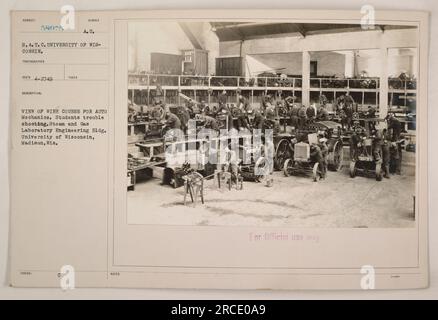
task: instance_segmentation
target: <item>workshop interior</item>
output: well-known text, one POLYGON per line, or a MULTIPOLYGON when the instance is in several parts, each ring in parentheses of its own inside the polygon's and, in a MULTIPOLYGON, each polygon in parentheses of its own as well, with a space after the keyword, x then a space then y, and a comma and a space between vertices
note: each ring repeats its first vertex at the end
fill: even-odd
POLYGON ((313 227, 342 228, 398 228, 415 226, 416 107, 418 68, 417 28, 412 26, 273 22, 225 22, 135 21, 128 23, 127 161, 126 178, 128 222, 134 224, 313 227), (219 132, 241 132, 232 148, 232 138, 221 139, 219 132), (225 160, 217 164, 207 161, 212 153, 225 154, 225 160), (171 164, 166 156, 167 149, 183 160, 171 164), (203 128, 218 134, 197 135, 203 128), (176 139, 172 133, 181 131, 182 139, 176 139), (247 143, 256 138, 260 143, 247 143))

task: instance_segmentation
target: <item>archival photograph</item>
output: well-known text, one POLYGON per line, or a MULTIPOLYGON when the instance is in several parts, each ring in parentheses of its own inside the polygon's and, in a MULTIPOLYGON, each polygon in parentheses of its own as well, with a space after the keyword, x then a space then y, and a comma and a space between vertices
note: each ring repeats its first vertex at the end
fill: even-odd
POLYGON ((234 226, 307 228, 413 228, 416 224, 415 202, 416 182, 416 108, 418 68, 418 31, 416 27, 391 25, 303 23, 230 21, 183 21, 134 21, 128 23, 128 47, 126 140, 127 144, 126 191, 128 224, 195 226, 234 226))

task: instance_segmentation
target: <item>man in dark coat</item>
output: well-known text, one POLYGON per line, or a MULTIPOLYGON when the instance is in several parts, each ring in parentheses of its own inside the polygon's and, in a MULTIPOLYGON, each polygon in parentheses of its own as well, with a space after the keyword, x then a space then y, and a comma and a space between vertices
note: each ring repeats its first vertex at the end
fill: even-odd
POLYGON ((391 138, 388 133, 387 129, 385 127, 382 132, 382 163, 383 175, 384 177, 389 179, 390 177, 389 172, 390 154, 391 142, 391 138))
POLYGON ((353 131, 350 138, 350 158, 353 162, 358 160, 359 152, 359 144, 362 140, 365 134, 365 130, 364 128, 360 126, 359 121, 355 121, 353 125, 353 131))
POLYGON ((320 121, 325 121, 329 120, 329 114, 325 106, 323 105, 322 104, 318 111, 317 119, 320 121))
POLYGON ((181 122, 177 115, 176 115, 169 111, 166 111, 165 119, 166 123, 165 121, 166 126, 170 129, 181 129, 181 122))
POLYGON ((327 173, 328 163, 328 152, 329 150, 327 144, 327 138, 323 137, 325 136, 323 134, 319 139, 319 143, 318 145, 321 151, 322 161, 320 162, 321 168, 321 176, 324 180, 325 178, 327 173))
POLYGON ((400 121, 397 119, 393 113, 389 113, 387 117, 388 130, 392 133, 392 141, 398 141, 400 138, 401 132, 402 130, 400 121))
POLYGON ((402 151, 402 141, 401 137, 402 127, 400 122, 393 113, 389 113, 387 117, 388 129, 390 133, 391 137, 391 146, 390 151, 391 157, 390 161, 393 165, 391 167, 393 173, 400 175, 401 173, 402 151))
MULTIPOLYGON (((366 118, 371 119, 375 119, 376 117, 376 108, 371 106, 368 106, 368 109, 366 113, 366 118)), ((368 123, 370 132, 371 131, 374 130, 376 130, 376 122, 374 121, 369 121, 368 123)))
POLYGON ((242 109, 246 111, 247 110, 250 108, 250 104, 248 98, 244 97, 243 95, 239 95, 239 106, 238 104, 239 109, 242 109))
POLYGON ((216 115, 216 119, 220 121, 224 124, 224 127, 221 129, 225 129, 229 130, 233 128, 234 128, 233 118, 230 111, 226 106, 227 105, 222 105, 224 106, 220 107, 216 115))
POLYGON ((306 113, 307 117, 307 121, 310 122, 316 118, 316 112, 314 107, 313 106, 309 106, 308 108, 307 106, 306 113))
POLYGON ((218 131, 219 131, 219 128, 217 120, 214 118, 206 115, 202 115, 201 118, 202 119, 204 124, 203 123, 204 128, 213 130, 218 131))
POLYGON ((307 121, 307 114, 306 110, 307 110, 306 106, 302 105, 298 111, 299 123, 298 128, 300 129, 304 129, 306 127, 307 121))
POLYGON ((300 106, 299 106, 295 104, 290 108, 290 114, 292 128, 293 126, 295 130, 296 129, 299 127, 299 114, 300 106))
POLYGON ((264 126, 265 129, 271 129, 275 132, 273 133, 278 133, 280 129, 280 126, 276 118, 276 112, 274 106, 273 107, 270 103, 265 111, 265 115, 264 126))
POLYGON ((218 94, 218 99, 219 107, 225 106, 227 102, 227 97, 226 92, 224 89, 221 94, 220 92, 219 96, 218 94))
POLYGON ((316 163, 318 163, 321 171, 321 178, 325 178, 324 167, 325 167, 324 162, 324 158, 323 153, 319 145, 315 144, 312 144, 310 147, 310 160, 316 163))
POLYGON ((375 129, 371 131, 371 136, 373 139, 373 156, 375 161, 377 162, 381 162, 383 157, 382 155, 383 151, 382 152, 383 141, 383 137, 382 133, 378 130, 375 130, 375 129))
POLYGON ((263 129, 264 127, 264 123, 265 119, 263 115, 260 111, 259 109, 251 109, 247 111, 247 119, 250 129, 263 129))

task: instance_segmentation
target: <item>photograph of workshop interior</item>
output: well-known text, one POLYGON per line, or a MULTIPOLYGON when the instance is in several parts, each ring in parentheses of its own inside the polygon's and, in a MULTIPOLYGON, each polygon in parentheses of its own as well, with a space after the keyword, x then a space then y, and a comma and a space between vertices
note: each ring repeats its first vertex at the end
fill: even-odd
POLYGON ((212 226, 252 226, 342 228, 409 228, 415 226, 416 105, 418 69, 418 29, 412 26, 343 24, 266 22, 226 22, 137 21, 128 23, 127 199, 128 224, 212 226), (214 132, 261 132, 260 144, 248 144, 238 140, 236 148, 207 136, 196 135, 202 128, 214 132), (168 162, 165 150, 171 150, 187 161, 168 162), (220 152, 226 156, 217 163, 208 161, 209 155, 220 152), (174 131, 181 132, 183 140, 176 140, 167 134, 174 131), (270 130, 270 140, 263 134, 270 130))

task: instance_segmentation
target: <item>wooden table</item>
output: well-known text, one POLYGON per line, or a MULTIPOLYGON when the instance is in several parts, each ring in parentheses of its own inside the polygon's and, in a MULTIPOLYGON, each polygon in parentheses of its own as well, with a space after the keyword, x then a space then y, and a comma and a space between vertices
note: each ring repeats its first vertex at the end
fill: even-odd
POLYGON ((161 166, 166 164, 166 161, 148 161, 148 162, 141 164, 128 166, 128 171, 131 175, 131 186, 132 190, 135 190, 137 172, 143 170, 157 166, 161 166))

